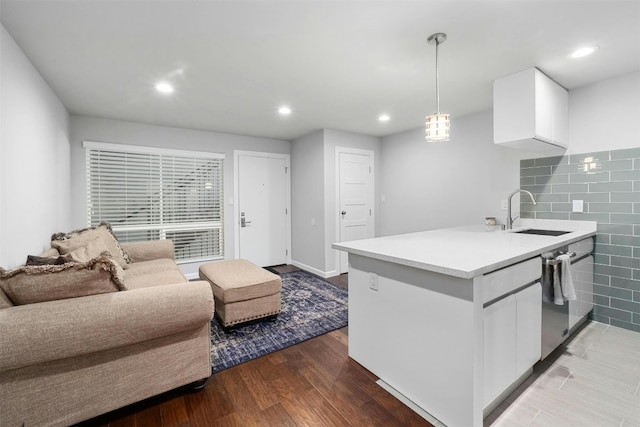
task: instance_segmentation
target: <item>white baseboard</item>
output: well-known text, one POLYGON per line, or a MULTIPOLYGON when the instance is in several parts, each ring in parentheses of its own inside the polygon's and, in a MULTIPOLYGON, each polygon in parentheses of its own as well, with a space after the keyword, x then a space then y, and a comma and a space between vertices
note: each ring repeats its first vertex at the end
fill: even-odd
POLYGON ((336 271, 336 270, 325 272, 300 262, 293 260, 291 260, 291 264, 299 268, 307 271, 323 278, 327 278, 332 277, 338 275, 336 271))
POLYGON ((439 427, 446 427, 446 425, 441 422, 405 396, 387 383, 380 379, 376 381, 378 385, 387 391, 420 416, 429 422, 434 426, 439 427))

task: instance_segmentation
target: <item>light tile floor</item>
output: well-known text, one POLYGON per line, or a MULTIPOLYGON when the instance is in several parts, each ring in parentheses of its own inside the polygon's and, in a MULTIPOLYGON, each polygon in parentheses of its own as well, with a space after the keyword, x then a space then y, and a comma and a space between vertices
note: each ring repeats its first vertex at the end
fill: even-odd
POLYGON ((563 345, 534 367, 534 373, 491 414, 485 419, 484 426, 501 427, 569 427, 573 426, 588 427, 640 427, 640 333, 595 322, 590 322, 563 345))

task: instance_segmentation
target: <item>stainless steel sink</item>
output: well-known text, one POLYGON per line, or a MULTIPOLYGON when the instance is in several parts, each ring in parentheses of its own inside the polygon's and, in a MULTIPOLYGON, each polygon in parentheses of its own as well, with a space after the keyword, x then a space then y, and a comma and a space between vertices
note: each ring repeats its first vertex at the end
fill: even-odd
POLYGON ((528 229, 524 230, 520 230, 513 233, 522 234, 544 235, 547 236, 558 236, 570 233, 570 231, 551 230, 535 229, 528 229))

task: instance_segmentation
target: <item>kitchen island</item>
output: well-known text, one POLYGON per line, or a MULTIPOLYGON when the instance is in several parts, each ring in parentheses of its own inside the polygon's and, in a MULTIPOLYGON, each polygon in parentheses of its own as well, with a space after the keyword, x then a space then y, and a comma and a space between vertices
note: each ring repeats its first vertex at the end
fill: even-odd
POLYGON ((446 426, 481 427, 484 413, 494 407, 511 388, 529 375, 533 365, 540 357, 540 254, 559 247, 581 241, 596 234, 596 222, 585 221, 522 220, 518 228, 539 228, 570 231, 562 236, 549 236, 518 234, 518 229, 505 231, 489 226, 466 226, 333 244, 333 248, 349 252, 349 356, 378 376, 387 385, 446 426))

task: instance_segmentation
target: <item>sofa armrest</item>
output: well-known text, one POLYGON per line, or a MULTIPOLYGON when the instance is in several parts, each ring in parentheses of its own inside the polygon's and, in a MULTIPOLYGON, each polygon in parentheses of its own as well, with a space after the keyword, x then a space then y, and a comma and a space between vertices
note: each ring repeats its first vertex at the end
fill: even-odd
POLYGON ((147 241, 135 242, 121 243, 122 248, 128 253, 133 262, 138 262, 159 259, 168 259, 175 260, 175 250, 173 240, 155 240, 153 241, 147 241))
POLYGON ((0 372, 20 367, 92 353, 146 341, 180 332, 198 328, 210 322, 214 309, 212 290, 209 283, 204 280, 184 283, 146 288, 11 307, 0 310, 0 372))

